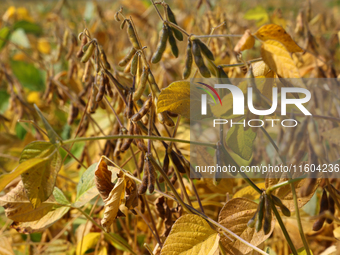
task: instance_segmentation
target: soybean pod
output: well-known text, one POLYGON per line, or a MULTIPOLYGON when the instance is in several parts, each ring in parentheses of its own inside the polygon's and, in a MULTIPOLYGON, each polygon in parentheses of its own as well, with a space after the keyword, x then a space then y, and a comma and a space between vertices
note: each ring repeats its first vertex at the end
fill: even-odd
POLYGON ((161 59, 164 52, 166 48, 167 41, 169 36, 169 31, 165 23, 163 23, 163 26, 160 34, 160 38, 159 42, 157 46, 157 48, 151 60, 151 63, 158 63, 161 59))

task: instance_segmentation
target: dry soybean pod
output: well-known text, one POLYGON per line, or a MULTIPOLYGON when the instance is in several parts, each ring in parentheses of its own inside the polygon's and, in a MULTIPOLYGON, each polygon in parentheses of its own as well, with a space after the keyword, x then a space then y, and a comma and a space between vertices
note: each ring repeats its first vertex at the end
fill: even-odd
POLYGON ((110 83, 108 76, 104 74, 104 83, 106 90, 106 91, 111 98, 114 98, 114 94, 111 86, 110 83))
POLYGON ((75 104, 71 104, 70 108, 70 112, 67 120, 68 124, 68 125, 72 125, 73 121, 75 120, 78 115, 79 111, 79 109, 75 104))
MULTIPOLYGON (((169 166, 170 162, 169 157, 167 151, 168 150, 166 150, 163 162, 163 171, 166 175, 167 174, 169 170, 169 166)), ((159 182, 162 183, 164 182, 164 179, 162 175, 160 175, 159 178, 159 182)))
POLYGON ((67 55, 65 57, 66 60, 69 60, 73 53, 76 46, 77 40, 74 34, 72 34, 71 37, 71 42, 67 55))
POLYGON ((93 53, 95 49, 95 45, 94 41, 91 41, 82 58, 81 57, 81 62, 84 63, 85 63, 89 60, 93 53))
POLYGON ((185 67, 183 73, 183 78, 186 79, 190 76, 191 72, 192 65, 193 61, 192 50, 192 44, 190 39, 188 39, 188 43, 187 45, 186 52, 185 67))
POLYGON ((111 67, 108 61, 107 62, 107 58, 102 46, 99 46, 100 58, 103 64, 105 69, 110 70, 111 68, 111 67))
POLYGON ((146 167, 148 172, 148 187, 149 193, 153 193, 154 191, 156 180, 156 173, 154 168, 148 157, 146 157, 145 164, 146 167))
POLYGON ((140 84, 139 84, 138 88, 133 95, 133 99, 134 101, 138 101, 143 93, 146 87, 146 85, 148 78, 149 69, 146 67, 144 67, 143 70, 140 80, 140 84))
POLYGON ((66 48, 68 44, 69 35, 69 31, 67 28, 64 32, 63 37, 62 45, 65 49, 66 48))
POLYGON ((171 152, 170 151, 169 155, 173 164, 177 169, 179 172, 185 174, 186 172, 186 171, 177 155, 172 149, 171 152))
POLYGON ((255 227, 256 219, 259 209, 259 207, 257 207, 257 209, 252 218, 248 221, 247 226, 247 227, 252 228, 254 228, 255 227))
MULTIPOLYGON (((335 211, 335 202, 332 196, 329 194, 328 198, 329 206, 329 210, 332 215, 334 215, 335 211)), ((330 224, 333 222, 333 219, 329 218, 327 218, 326 221, 329 225, 330 224)))
POLYGON ((291 214, 289 209, 282 203, 281 199, 280 199, 276 196, 275 195, 271 195, 272 200, 275 205, 279 206, 282 212, 285 216, 290 217, 291 214))
POLYGON ((88 109, 88 113, 94 113, 96 109, 97 104, 96 103, 95 98, 96 90, 95 85, 96 84, 92 83, 92 87, 90 100, 88 109))
POLYGON ((264 202, 264 198, 263 193, 260 197, 260 201, 258 207, 258 211, 256 219, 255 228, 256 232, 259 232, 261 230, 262 226, 262 222, 264 214, 265 206, 264 202))
POLYGON ((269 234, 271 227, 272 216, 271 205, 271 201, 268 195, 265 192, 264 196, 265 202, 265 212, 263 228, 264 232, 265 235, 269 234))
POLYGON ((91 74, 90 76, 91 70, 92 65, 90 61, 88 61, 85 65, 84 72, 83 74, 82 81, 85 82, 89 81, 91 74))
POLYGON ((124 19, 120 26, 121 31, 123 28, 124 30, 124 27, 127 21, 127 19, 124 19))
POLYGON ((131 117, 131 121, 136 122, 142 119, 142 118, 149 110, 152 104, 152 96, 151 94, 147 97, 149 98, 145 101, 143 105, 138 112, 131 117))
POLYGON ((176 40, 173 34, 172 29, 170 26, 166 25, 167 27, 168 33, 169 37, 168 35, 169 44, 170 44, 173 55, 177 58, 179 53, 178 47, 176 41, 176 40))
POLYGON ((215 60, 213 54, 210 50, 207 45, 200 40, 198 39, 193 40, 198 42, 196 43, 198 44, 200 48, 202 53, 209 59, 213 61, 215 60))
MULTIPOLYGON (((82 39, 81 37, 81 44, 79 49, 77 53, 76 54, 77 58, 81 58, 83 56, 84 52, 82 50, 83 46, 85 46, 86 45, 88 40, 87 41, 87 37, 84 32, 78 35, 81 35, 82 39)), ((79 36, 78 37, 79 39, 79 36)))
POLYGON ((131 43, 136 50, 140 49, 140 45, 139 45, 137 37, 133 27, 132 24, 131 20, 127 20, 128 25, 127 26, 127 31, 129 39, 131 43))
POLYGON ((197 40, 193 40, 192 43, 192 51, 194 58, 194 60, 200 72, 203 77, 207 78, 211 77, 210 71, 208 69, 205 65, 204 62, 201 52, 201 50, 197 42, 197 40))
POLYGON ((127 105, 125 114, 128 119, 130 119, 133 115, 133 111, 134 113, 133 109, 134 105, 132 91, 130 94, 129 92, 127 103, 128 101, 128 105, 127 105))
POLYGON ((148 76, 148 80, 149 82, 150 88, 153 94, 154 94, 157 98, 160 92, 160 90, 151 71, 149 70, 148 76))
POLYGON ((136 52, 136 49, 133 47, 132 46, 129 52, 118 64, 118 65, 122 67, 127 65, 129 63, 136 52))
MULTIPOLYGON (((167 5, 166 9, 168 18, 170 19, 168 20, 176 25, 178 25, 176 21, 175 15, 174 14, 171 9, 169 5, 167 5)), ((175 36, 179 41, 183 41, 183 35, 178 29, 174 28, 172 28, 175 36)))
MULTIPOLYGON (((133 138, 126 138, 123 143, 121 147, 121 151, 123 152, 127 150, 130 146, 133 140, 133 138)), ((130 126, 128 132, 129 135, 134 135, 134 126, 133 122, 130 121, 130 126)))
POLYGON ((143 176, 141 185, 139 186, 138 193, 140 195, 145 194, 147 190, 149 182, 149 178, 148 176, 149 174, 147 170, 144 171, 144 176, 143 176))
POLYGON ((99 76, 99 85, 98 92, 96 96, 96 102, 100 102, 103 98, 105 91, 104 76, 102 72, 100 72, 100 74, 96 77, 98 78, 99 76))
POLYGON ((164 52, 166 48, 167 41, 169 36, 169 29, 168 31, 167 26, 164 22, 163 25, 160 35, 160 39, 159 42, 157 46, 157 48, 151 60, 151 63, 156 64, 154 63, 158 63, 161 59, 164 52))
POLYGON ((131 64, 130 72, 132 76, 136 76, 138 65, 139 55, 140 54, 136 53, 133 58, 131 64))

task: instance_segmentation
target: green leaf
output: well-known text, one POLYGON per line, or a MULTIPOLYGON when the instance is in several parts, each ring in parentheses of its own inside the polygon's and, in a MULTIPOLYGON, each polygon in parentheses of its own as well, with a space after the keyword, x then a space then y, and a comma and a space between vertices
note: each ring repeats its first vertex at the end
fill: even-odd
POLYGON ((13 73, 19 81, 23 86, 24 87, 29 89, 33 91, 42 91, 45 89, 45 85, 43 77, 41 72, 32 64, 26 62, 20 61, 15 61, 11 60, 10 63, 11 68, 13 73))
POLYGON ((77 190, 76 201, 73 205, 75 207, 80 207, 84 205, 92 199, 99 194, 95 184, 95 174, 94 174, 96 169, 97 163, 94 163, 83 173, 77 186, 77 190))
POLYGON ((15 131, 17 136, 20 140, 23 140, 25 137, 27 133, 27 130, 19 123, 17 123, 15 127, 15 131))
POLYGON ((0 31, 0 50, 4 47, 8 40, 10 33, 10 28, 8 27, 3 27, 0 31))
POLYGON ((20 28, 24 30, 26 33, 30 33, 36 35, 36 36, 40 36, 41 35, 43 31, 41 27, 37 24, 29 22, 25 20, 23 20, 16 22, 13 26, 13 30, 20 29, 20 28))
POLYGON ((68 200, 65 196, 64 194, 59 188, 55 187, 54 186, 53 195, 55 199, 59 204, 66 205, 70 204, 68 200))
POLYGON ((229 148, 243 159, 248 160, 251 158, 253 151, 252 152, 253 142, 256 137, 256 133, 254 132, 249 128, 249 129, 245 131, 243 125, 233 125, 233 127, 228 131, 226 139, 226 143, 229 148))
POLYGON ((62 142, 62 138, 57 134, 49 123, 43 115, 39 108, 34 103, 34 106, 38 114, 42 120, 45 128, 47 132, 47 134, 51 143, 54 144, 59 143, 57 142, 62 142))
MULTIPOLYGON (((297 250, 298 254, 299 255, 307 255, 307 253, 304 247, 301 248, 297 250)), ((313 255, 313 253, 310 249, 310 254, 313 255)))
POLYGON ((9 102, 10 95, 8 94, 6 90, 0 90, 0 113, 4 113, 7 110, 9 102))
POLYGON ((38 207, 41 203, 47 200, 51 195, 53 191, 55 184, 57 175, 61 167, 62 160, 59 152, 57 147, 52 144, 48 142, 37 141, 29 144, 25 147, 21 155, 19 162, 21 164, 31 159, 38 158, 43 159, 41 164, 33 168, 31 168, 23 174, 21 175, 27 195, 32 204, 34 208, 38 207))
POLYGON ((265 10, 262 6, 258 6, 254 8, 247 11, 244 16, 244 19, 249 20, 255 20, 257 21, 256 25, 259 26, 260 26, 268 22, 269 22, 269 17, 267 13, 266 8, 265 10))

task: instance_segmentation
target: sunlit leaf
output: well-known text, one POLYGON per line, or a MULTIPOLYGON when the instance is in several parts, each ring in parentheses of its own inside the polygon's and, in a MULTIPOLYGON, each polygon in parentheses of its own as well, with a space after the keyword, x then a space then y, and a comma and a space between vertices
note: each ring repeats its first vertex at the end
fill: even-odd
POLYGON ((88 167, 87 169, 83 174, 80 179, 77 186, 77 189, 76 202, 72 205, 76 207, 80 207, 84 205, 88 202, 93 198, 99 194, 95 184, 95 171, 97 166, 97 162, 88 167))
POLYGON ((59 152, 57 148, 52 144, 48 142, 42 142, 38 141, 31 143, 25 147, 21 155, 19 162, 20 164, 24 163, 28 160, 35 158, 43 159, 43 162, 38 167, 31 168, 21 175, 24 186, 29 199, 34 207, 38 207, 41 203, 48 199, 52 193, 55 185, 57 175, 61 167, 61 157, 59 152))
POLYGON ((9 183, 22 174, 31 169, 35 169, 40 168, 44 165, 45 165, 45 159, 38 158, 35 158, 28 160, 16 167, 13 171, 9 173, 3 174, 0 177, 0 191, 2 191, 9 183))
POLYGON ((104 206, 104 215, 102 220, 101 223, 105 230, 108 232, 110 227, 115 219, 117 215, 119 208, 120 204, 121 204, 125 194, 126 181, 124 177, 122 178, 118 178, 117 182, 107 198, 107 199, 103 200, 105 205, 104 206))
POLYGON ((2 27, 4 28, 0 29, 0 50, 5 46, 8 39, 10 35, 10 28, 8 27, 2 27))
POLYGON ((256 137, 256 133, 251 130, 253 129, 244 130, 244 127, 241 125, 233 125, 229 130, 227 134, 226 141, 227 146, 235 153, 245 160, 249 160, 252 156, 253 152, 253 143, 256 137))
MULTIPOLYGON (((61 206, 63 207, 51 208, 53 209, 39 219, 35 221, 27 222, 13 222, 10 227, 16 229, 19 233, 23 233, 26 234, 31 233, 40 232, 54 224, 56 222, 64 216, 70 209, 70 207, 61 206)), ((56 187, 55 186, 53 193, 53 195, 57 203, 64 204, 69 204, 68 200, 67 199, 64 195, 61 190, 56 187)))
MULTIPOLYGON (((274 217, 271 223, 271 229, 269 233, 265 235, 262 228, 257 234, 254 228, 247 227, 247 223, 253 216, 257 210, 258 204, 254 202, 244 198, 234 198, 227 202, 220 212, 218 222, 231 231, 248 242, 255 246, 258 246, 266 240, 270 236, 274 229, 275 222, 274 217)), ((238 240, 233 242, 225 236, 221 236, 221 241, 226 250, 231 254, 246 254, 252 250, 252 248, 244 244, 238 240)))
POLYGON ((269 67, 269 68, 275 72, 283 78, 300 78, 298 70, 290 54, 287 50, 284 45, 277 41, 273 40, 267 40, 262 44, 261 51, 261 55, 264 61, 269 67))
POLYGON ((261 27, 254 35, 262 41, 273 40, 277 41, 284 45, 287 50, 292 53, 297 52, 303 52, 303 51, 295 42, 287 32, 281 26, 274 24, 269 24, 261 27))
POLYGON ((114 186, 111 181, 112 177, 112 172, 108 170, 108 168, 106 162, 105 163, 103 156, 98 163, 95 172, 95 180, 96 186, 102 199, 105 200, 109 195, 114 186))
POLYGON ((210 255, 215 254, 216 250, 218 250, 219 234, 214 230, 210 226, 204 219, 196 215, 189 214, 181 217, 176 221, 172 227, 171 231, 165 242, 161 251, 161 255, 171 255, 180 254, 187 255, 191 254, 202 255, 210 255))
POLYGON ((253 47, 255 43, 255 39, 251 34, 250 30, 246 30, 244 34, 237 43, 234 48, 234 51, 237 52, 238 52, 253 48, 253 47))
POLYGON ((267 11, 262 6, 258 6, 254 8, 247 11, 244 15, 244 19, 249 20, 254 20, 258 21, 256 23, 257 26, 260 26, 268 22, 269 21, 269 17, 267 11))
MULTIPOLYGON (((234 194, 233 198, 246 198, 250 200, 255 200, 259 199, 260 195, 253 187, 249 186, 247 186, 238 191, 234 194)), ((265 183, 263 182, 255 184, 261 189, 264 189, 265 187, 265 183)))
POLYGON ((27 196, 22 181, 20 181, 16 187, 9 192, 4 196, 0 198, 0 205, 5 208, 6 216, 10 219, 14 221, 23 222, 35 221, 40 219, 50 211, 51 211, 53 207, 58 206, 58 204, 55 199, 52 195, 48 200, 42 203, 34 209, 27 196))
POLYGON ((89 233, 85 236, 84 237, 82 241, 78 242, 76 253, 78 255, 82 255, 86 253, 86 251, 87 251, 92 248, 95 248, 98 242, 101 235, 101 233, 97 232, 93 232, 95 233, 89 233))

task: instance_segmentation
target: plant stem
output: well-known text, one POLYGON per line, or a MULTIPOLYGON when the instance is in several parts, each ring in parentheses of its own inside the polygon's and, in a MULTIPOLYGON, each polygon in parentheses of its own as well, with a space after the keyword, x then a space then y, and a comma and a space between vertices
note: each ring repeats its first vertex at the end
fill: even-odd
POLYGON ((311 255, 309 245, 306 239, 303 229, 301 221, 300 215, 297 198, 296 191, 293 183, 290 183, 293 196, 294 203, 296 214, 297 221, 298 225, 298 227, 302 241, 304 245, 307 255, 311 255))
POLYGON ((192 35, 191 38, 192 40, 202 38, 212 38, 227 37, 241 37, 244 35, 230 34, 217 34, 213 35, 192 35))
MULTIPOLYGON (((225 67, 234 67, 243 66, 246 64, 244 63, 239 63, 235 64, 222 64, 218 66, 225 67)), ((252 59, 254 60, 245 61, 248 63, 253 63, 257 62, 262 61, 262 58, 258 58, 256 59, 252 59)))
MULTIPOLYGON (((301 238, 304 244, 305 249, 308 255, 310 255, 310 252, 307 240, 306 240, 302 226, 301 220, 299 212, 298 204, 295 187, 293 183, 290 183, 293 196, 298 225, 301 238)), ((287 240, 287 241, 291 248, 294 255, 296 254, 297 255, 297 251, 296 251, 294 246, 285 227, 279 214, 275 206, 275 205, 272 204, 272 208, 275 208, 275 210, 273 209, 274 212, 282 230, 287 240)), ((275 149, 282 162, 286 165, 286 163, 284 159, 280 156, 279 150, 277 146, 273 140, 267 132, 262 126, 261 129, 267 137, 275 149)))
POLYGON ((212 143, 196 142, 187 140, 179 139, 168 137, 153 136, 133 135, 108 135, 106 136, 82 137, 73 139, 64 140, 62 144, 67 144, 75 142, 89 141, 98 140, 112 140, 121 138, 121 139, 125 138, 144 139, 149 139, 153 140, 166 141, 184 143, 211 147, 216 149, 216 145, 212 143))
POLYGON ((272 204, 272 209, 274 213, 276 218, 277 218, 279 224, 289 246, 290 246, 291 250, 294 255, 298 255, 298 254, 295 247, 294 246, 286 229, 280 215, 275 206, 274 203, 270 203, 272 204))

